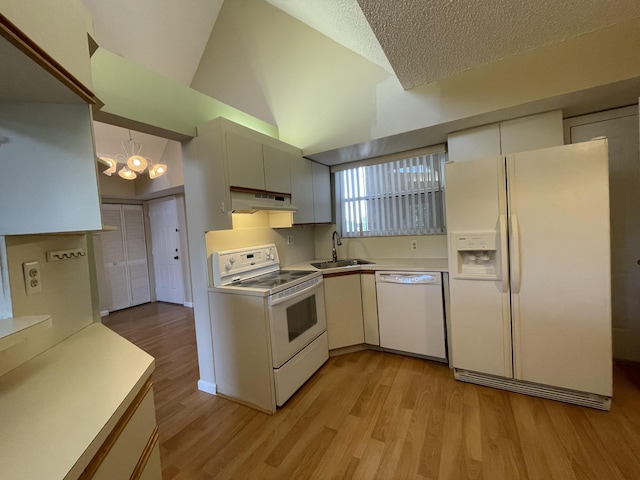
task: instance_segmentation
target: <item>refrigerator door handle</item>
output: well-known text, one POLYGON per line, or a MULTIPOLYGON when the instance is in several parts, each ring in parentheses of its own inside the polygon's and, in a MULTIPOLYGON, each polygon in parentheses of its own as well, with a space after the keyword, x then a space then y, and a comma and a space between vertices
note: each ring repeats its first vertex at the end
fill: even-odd
POLYGON ((520 249, 519 228, 518 219, 516 214, 512 214, 510 217, 511 243, 512 260, 511 265, 512 293, 516 294, 520 292, 521 281, 520 260, 520 249))
POLYGON ((500 214, 499 217, 500 239, 500 255, 501 275, 502 293, 508 293, 509 287, 508 259, 507 238, 508 234, 507 229, 507 222, 505 214, 500 214))

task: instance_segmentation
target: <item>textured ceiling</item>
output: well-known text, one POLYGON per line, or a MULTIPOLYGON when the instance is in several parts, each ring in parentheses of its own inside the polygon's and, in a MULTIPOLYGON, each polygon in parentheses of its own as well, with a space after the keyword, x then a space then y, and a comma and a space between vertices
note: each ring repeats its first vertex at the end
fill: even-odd
MULTIPOLYGON (((266 0, 271 4, 397 76, 402 86, 407 89, 435 81, 478 66, 488 64, 506 57, 555 43, 640 16, 640 1, 636 0, 306 0, 266 0)), ((92 15, 98 44, 109 50, 179 82, 190 84, 224 0, 189 0, 188 6, 174 0, 83 0, 92 15)))
POLYGON ((403 87, 408 89, 447 77, 459 72, 494 62, 506 57, 558 42, 640 16, 640 0, 393 0, 357 0, 365 16, 403 87))
MULTIPOLYGON (((390 72, 394 72, 403 88, 409 89, 438 80, 475 67, 492 63, 506 57, 555 43, 640 16, 640 0, 297 0, 265 0, 272 5, 390 72)), ((83 0, 94 20, 95 36, 99 45, 175 81, 190 85, 224 0, 190 0, 186 2, 171 0, 83 0)), ((96 142, 100 144, 103 131, 96 131, 96 142)), ((118 136, 127 138, 127 130, 122 130, 118 136)), ((150 137, 146 143, 149 147, 153 141, 150 137)))

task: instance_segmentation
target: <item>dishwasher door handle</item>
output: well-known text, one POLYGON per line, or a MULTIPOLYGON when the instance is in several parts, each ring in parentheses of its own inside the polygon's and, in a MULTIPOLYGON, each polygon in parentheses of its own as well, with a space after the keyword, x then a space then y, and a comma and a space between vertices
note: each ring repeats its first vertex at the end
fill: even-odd
POLYGON ((408 284, 441 284, 440 274, 427 273, 399 272, 376 272, 376 282, 381 283, 408 284))

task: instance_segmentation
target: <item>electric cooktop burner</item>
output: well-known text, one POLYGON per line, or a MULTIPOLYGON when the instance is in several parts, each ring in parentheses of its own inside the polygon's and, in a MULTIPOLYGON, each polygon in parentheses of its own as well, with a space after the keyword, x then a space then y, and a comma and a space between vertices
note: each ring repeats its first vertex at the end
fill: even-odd
POLYGON ((279 270, 277 271, 261 275, 249 279, 236 281, 229 284, 229 286, 239 287, 271 289, 278 286, 282 285, 303 277, 316 273, 315 271, 301 270, 279 270))

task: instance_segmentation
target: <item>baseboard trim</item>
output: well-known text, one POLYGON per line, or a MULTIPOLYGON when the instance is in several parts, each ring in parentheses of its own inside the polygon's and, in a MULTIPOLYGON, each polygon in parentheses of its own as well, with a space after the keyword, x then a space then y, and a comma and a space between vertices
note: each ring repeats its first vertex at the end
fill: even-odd
POLYGON ((543 398, 579 405, 601 410, 609 411, 611 407, 611 398, 589 393, 582 392, 527 382, 459 369, 454 369, 454 375, 457 380, 480 385, 543 398))
POLYGON ((216 395, 216 391, 217 391, 215 383, 208 382, 203 380, 199 380, 198 383, 198 390, 214 395, 216 395))
POLYGON ((193 308, 193 302, 184 302, 183 305, 184 307, 193 308))
POLYGON ((104 311, 100 311, 100 317, 104 317, 109 315, 110 312, 107 310, 102 310, 104 311))

